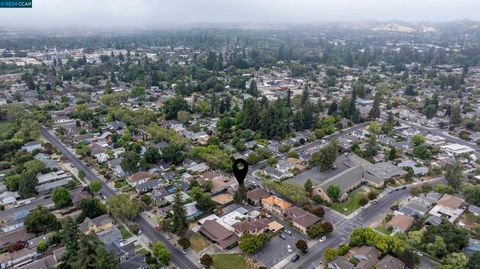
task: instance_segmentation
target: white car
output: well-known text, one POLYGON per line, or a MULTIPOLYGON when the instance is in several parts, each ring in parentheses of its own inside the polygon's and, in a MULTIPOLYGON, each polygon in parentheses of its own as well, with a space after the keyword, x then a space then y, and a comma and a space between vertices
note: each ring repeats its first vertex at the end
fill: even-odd
POLYGON ((292 232, 289 230, 285 230, 285 234, 290 235, 292 235, 292 232))
POLYGON ((326 240, 326 236, 322 236, 319 240, 319 242, 322 242, 326 240))
POLYGON ((287 245, 287 251, 290 253, 294 252, 293 251, 290 245, 287 245))

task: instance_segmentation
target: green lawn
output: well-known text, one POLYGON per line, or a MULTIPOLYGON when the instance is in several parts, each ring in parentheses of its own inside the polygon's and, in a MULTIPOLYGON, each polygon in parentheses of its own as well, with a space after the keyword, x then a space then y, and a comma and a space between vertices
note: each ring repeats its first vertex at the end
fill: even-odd
POLYGON ((213 262, 213 267, 216 269, 252 269, 252 267, 248 266, 245 260, 241 255, 242 254, 212 254, 213 262))
POLYGON ((209 246, 209 242, 199 234, 197 233, 193 233, 191 237, 190 236, 191 248, 194 252, 199 252, 208 247, 209 246))
POLYGON ((0 137, 2 140, 7 138, 6 136, 11 132, 13 125, 12 123, 5 121, 0 121, 0 137))
POLYGON ((132 235, 128 230, 128 229, 123 226, 121 226, 120 229, 121 235, 122 233, 122 238, 125 240, 131 237, 132 235))
POLYGON ((349 194, 349 198, 345 201, 341 203, 337 203, 332 205, 331 207, 332 209, 345 215, 349 215, 350 214, 357 209, 361 207, 359 203, 361 197, 362 197, 367 194, 360 188, 355 190, 349 194))
POLYGON ((375 230, 381 233, 386 235, 390 235, 392 233, 389 229, 384 227, 385 226, 378 226, 374 228, 376 229, 375 230))

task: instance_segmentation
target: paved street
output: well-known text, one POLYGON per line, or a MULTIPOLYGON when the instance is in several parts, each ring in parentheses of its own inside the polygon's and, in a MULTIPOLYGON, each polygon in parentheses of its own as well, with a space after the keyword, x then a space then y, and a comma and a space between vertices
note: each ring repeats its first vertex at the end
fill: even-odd
POLYGON ((0 211, 0 221, 7 219, 15 213, 20 211, 27 210, 29 211, 41 205, 42 206, 48 207, 53 205, 53 202, 51 198, 44 198, 44 196, 40 196, 42 197, 38 197, 35 199, 29 204, 22 206, 18 208, 13 208, 7 209, 3 211, 0 211))
MULTIPOLYGON (((142 232, 148 237, 151 242, 162 241, 172 254, 171 261, 181 269, 193 269, 198 267, 187 258, 180 250, 176 248, 162 235, 142 217, 138 217, 136 221, 139 225, 142 232)), ((89 168, 72 153, 54 136, 45 128, 42 127, 40 131, 42 135, 66 157, 76 168, 85 171, 86 179, 90 181, 97 178, 94 172, 89 168)), ((102 181, 102 193, 107 197, 114 195, 116 195, 115 191, 110 188, 107 184, 102 181)))

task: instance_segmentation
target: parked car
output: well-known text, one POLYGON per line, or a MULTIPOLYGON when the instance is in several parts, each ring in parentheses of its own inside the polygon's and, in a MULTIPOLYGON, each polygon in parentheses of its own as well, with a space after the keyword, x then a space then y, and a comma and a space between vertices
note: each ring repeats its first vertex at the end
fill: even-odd
POLYGON ((289 230, 285 230, 285 233, 288 235, 292 235, 292 232, 289 230))
POLYGON ((298 254, 296 255, 293 257, 292 256, 291 262, 295 262, 299 260, 300 258, 300 257, 298 254))
POLYGON ((284 240, 286 239, 286 236, 284 234, 280 234, 279 237, 284 240))
POLYGON ((287 245, 287 250, 290 254, 291 252, 292 254, 293 250, 290 245, 287 245))
POLYGON ((319 242, 322 242, 326 240, 326 236, 322 236, 319 240, 319 242))

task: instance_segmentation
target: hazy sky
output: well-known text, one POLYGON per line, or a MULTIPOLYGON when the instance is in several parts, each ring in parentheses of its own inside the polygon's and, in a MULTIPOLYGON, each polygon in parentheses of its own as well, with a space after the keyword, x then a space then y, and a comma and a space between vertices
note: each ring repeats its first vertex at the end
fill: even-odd
POLYGON ((394 19, 422 21, 447 21, 466 18, 480 20, 480 0, 75 0, 33 0, 33 9, 0 9, 0 28, 7 26, 46 28, 51 27, 84 27, 121 28, 126 26, 137 27, 151 27, 174 24, 188 24, 202 22, 258 22, 262 23, 289 22, 327 22, 365 20, 387 20, 394 19))

